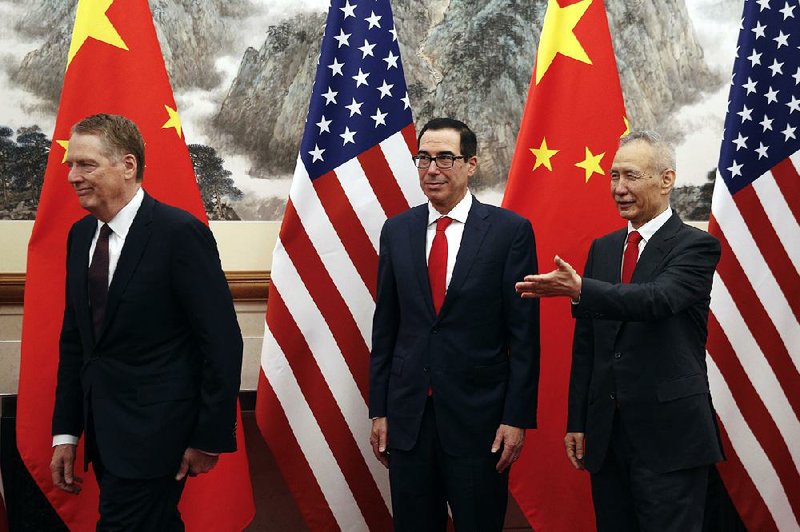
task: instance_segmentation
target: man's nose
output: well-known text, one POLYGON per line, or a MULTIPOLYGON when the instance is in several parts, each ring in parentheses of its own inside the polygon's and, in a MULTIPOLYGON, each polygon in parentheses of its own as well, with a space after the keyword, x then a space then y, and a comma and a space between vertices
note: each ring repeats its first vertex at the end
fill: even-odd
POLYGON ((429 166, 428 167, 426 173, 428 174, 437 175, 441 172, 440 171, 435 159, 432 159, 429 166))
POLYGON ((80 173, 74 166, 69 169, 68 174, 68 182, 72 184, 76 182, 80 181, 81 177, 80 173))

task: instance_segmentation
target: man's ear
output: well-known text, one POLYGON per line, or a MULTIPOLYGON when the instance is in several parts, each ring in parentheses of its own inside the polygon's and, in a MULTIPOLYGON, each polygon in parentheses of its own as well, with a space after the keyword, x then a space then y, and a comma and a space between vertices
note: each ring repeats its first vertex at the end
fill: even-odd
POLYGON ((471 158, 465 161, 468 167, 468 176, 472 176, 476 172, 478 164, 478 160, 477 156, 472 156, 471 158))
POLYGON ((668 169, 663 171, 660 177, 660 185, 661 191, 663 195, 669 195, 674 187, 676 179, 676 172, 672 169, 668 169))
POLYGON ((137 174, 138 165, 135 156, 132 154, 127 154, 123 156, 122 161, 125 167, 126 177, 130 177, 135 178, 137 174))

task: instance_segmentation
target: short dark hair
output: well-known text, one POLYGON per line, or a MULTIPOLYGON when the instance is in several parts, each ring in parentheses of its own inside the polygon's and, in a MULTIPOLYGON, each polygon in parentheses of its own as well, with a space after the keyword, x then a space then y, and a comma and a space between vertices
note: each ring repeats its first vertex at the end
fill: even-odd
POLYGON ((450 118, 441 117, 432 119, 423 126, 418 136, 418 148, 421 139, 424 133, 429 130, 438 130, 451 129, 457 131, 460 135, 460 146, 461 154, 468 160, 477 154, 477 139, 475 133, 464 123, 458 120, 450 118))
POLYGON ((120 115, 115 115, 102 113, 86 117, 72 126, 71 134, 96 135, 102 139, 107 155, 121 157, 127 154, 131 154, 135 157, 137 164, 136 182, 142 182, 145 166, 145 145, 144 140, 136 124, 129 119, 120 115))

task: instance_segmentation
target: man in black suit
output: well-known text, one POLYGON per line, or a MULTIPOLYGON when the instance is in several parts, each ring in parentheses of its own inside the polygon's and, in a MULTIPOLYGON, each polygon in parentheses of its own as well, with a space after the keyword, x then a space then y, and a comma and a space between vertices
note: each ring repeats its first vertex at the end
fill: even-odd
POLYGON ((420 132, 415 160, 422 189, 429 201, 388 220, 381 233, 378 284, 371 358, 369 408, 373 421, 370 443, 377 458, 389 468, 395 529, 402 531, 446 530, 449 502, 456 530, 501 530, 507 503, 508 468, 521 452, 525 428, 535 428, 539 353, 538 303, 518 298, 513 283, 536 264, 534 236, 529 222, 515 213, 478 202, 468 191, 468 181, 477 168, 477 142, 474 133, 462 122, 444 118, 431 120, 420 132))
POLYGON ((122 116, 99 114, 74 124, 68 147, 69 180, 81 204, 90 214, 73 225, 68 238, 66 306, 60 341, 60 357, 53 424, 54 448, 51 469, 55 486, 76 494, 81 486, 74 472, 75 450, 79 435, 85 433, 86 458, 93 463, 100 490, 98 530, 184 530, 177 507, 187 476, 211 471, 221 453, 235 451, 236 406, 242 359, 242 339, 213 236, 207 227, 189 213, 156 201, 141 189, 144 170, 144 141, 135 124, 122 116))
POLYGON ((628 221, 628 227, 593 241, 582 278, 565 262, 556 256, 557 269, 547 274, 528 276, 516 287, 523 297, 569 296, 573 302, 573 314, 577 319, 574 339, 566 445, 567 456, 576 468, 590 470, 598 530, 701 531, 710 465, 724 459, 707 379, 705 348, 712 277, 720 255, 720 244, 712 235, 684 224, 668 205, 675 178, 674 152, 655 133, 634 132, 622 140, 611 169, 611 192, 621 216, 628 221))

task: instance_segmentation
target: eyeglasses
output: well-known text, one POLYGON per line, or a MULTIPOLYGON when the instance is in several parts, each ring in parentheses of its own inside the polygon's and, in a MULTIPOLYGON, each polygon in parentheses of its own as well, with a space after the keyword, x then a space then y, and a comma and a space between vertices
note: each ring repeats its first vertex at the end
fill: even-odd
POLYGON ((635 182, 645 178, 653 177, 651 173, 650 175, 634 171, 624 171, 622 172, 612 171, 610 177, 611 183, 617 183, 622 179, 627 182, 635 182))
POLYGON ((422 169, 426 169, 430 167, 432 161, 435 161, 437 168, 442 169, 448 169, 453 167, 455 160, 460 159, 467 159, 462 155, 457 156, 450 154, 443 154, 433 157, 426 154, 419 154, 412 157, 417 168, 422 169))

